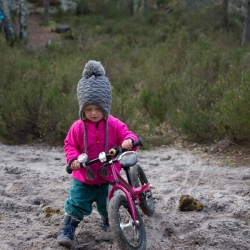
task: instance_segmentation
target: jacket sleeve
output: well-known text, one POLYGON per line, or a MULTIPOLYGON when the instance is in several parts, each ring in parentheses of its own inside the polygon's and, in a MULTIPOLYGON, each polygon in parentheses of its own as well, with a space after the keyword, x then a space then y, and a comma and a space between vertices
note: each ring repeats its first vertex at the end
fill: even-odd
POLYGON ((66 157, 67 164, 69 164, 79 156, 83 151, 84 146, 83 139, 83 127, 81 121, 78 120, 71 126, 66 137, 64 141, 64 149, 66 157))
MULTIPOLYGON (((136 135, 131 131, 128 128, 126 124, 117 119, 117 132, 119 145, 121 145, 124 140, 128 139, 132 139, 133 141, 137 141, 138 139, 136 135)), ((136 148, 132 149, 134 150, 138 149, 136 148)))

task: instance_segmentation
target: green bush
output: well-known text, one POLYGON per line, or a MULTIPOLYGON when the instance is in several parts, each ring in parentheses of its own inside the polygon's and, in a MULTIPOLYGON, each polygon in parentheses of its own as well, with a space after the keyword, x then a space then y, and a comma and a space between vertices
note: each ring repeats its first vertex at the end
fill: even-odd
POLYGON ((70 68, 65 60, 52 63, 52 58, 32 57, 35 55, 26 55, 14 50, 10 50, 1 40, 1 51, 5 51, 5 53, 2 52, 1 60, 2 70, 5 72, 1 80, 0 93, 0 137, 5 139, 10 143, 20 143, 29 141, 36 139, 54 142, 62 139, 65 135, 67 131, 69 122, 75 117, 77 117, 77 101, 75 97, 75 87, 73 92, 70 87, 74 74, 70 73, 70 68))
MULTIPOLYGON (((168 143, 167 134, 170 127, 196 141, 214 141, 229 135, 242 140, 249 140, 249 124, 248 119, 249 105, 248 96, 249 90, 248 83, 250 75, 248 66, 250 62, 249 45, 243 47, 239 46, 240 23, 242 19, 235 14, 230 14, 230 25, 227 31, 221 24, 221 5, 215 5, 188 13, 179 6, 167 13, 154 11, 147 15, 138 14, 131 17, 127 11, 120 15, 121 8, 116 13, 116 6, 112 5, 106 9, 106 2, 96 2, 80 1, 79 15, 59 15, 50 17, 60 22, 68 20, 72 30, 69 36, 65 35, 60 43, 52 43, 42 52, 34 52, 25 49, 7 46, 3 39, 0 39, 0 63, 2 71, 0 82, 0 137, 3 142, 20 143, 36 140, 61 144, 72 122, 78 118, 78 107, 76 88, 86 62, 91 59, 101 61, 105 68, 107 76, 111 82, 113 95, 112 114, 127 123, 129 128, 155 145, 154 140, 161 144, 168 143)), ((164 6, 171 3, 167 1, 160 1, 164 6)))
POLYGON ((218 112, 217 117, 219 132, 225 136, 229 136, 239 140, 250 140, 250 133, 249 135, 250 127, 250 118, 249 120, 250 112, 250 84, 249 86, 250 78, 250 73, 244 74, 240 80, 235 88, 230 89, 224 93, 223 98, 219 104, 218 102, 218 112))
POLYGON ((76 13, 79 15, 87 15, 91 14, 91 15, 95 14, 106 15, 115 13, 116 5, 114 1, 104 1, 94 0, 90 1, 86 0, 78 0, 77 8, 76 13))

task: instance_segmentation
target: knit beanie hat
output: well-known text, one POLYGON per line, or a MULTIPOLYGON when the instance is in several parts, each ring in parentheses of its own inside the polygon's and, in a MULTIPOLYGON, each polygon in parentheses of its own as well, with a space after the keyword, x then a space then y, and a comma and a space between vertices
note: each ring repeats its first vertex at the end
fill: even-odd
POLYGON ((79 106, 79 115, 81 119, 85 119, 83 112, 85 107, 89 105, 95 105, 99 107, 103 110, 106 119, 110 113, 112 98, 112 93, 110 84, 109 79, 105 76, 105 72, 104 68, 101 63, 93 60, 91 60, 85 64, 85 67, 83 71, 82 78, 79 82, 77 87, 77 91, 79 106))
MULTIPOLYGON (((104 149, 106 153, 108 149, 108 124, 107 119, 110 113, 111 106, 112 100, 112 93, 110 83, 107 77, 105 77, 105 71, 101 63, 93 60, 90 60, 85 66, 82 76, 83 76, 79 82, 77 88, 77 93, 79 105, 79 117, 83 120, 84 136, 84 146, 85 152, 88 156, 87 132, 86 122, 85 120, 86 118, 84 114, 84 108, 89 105, 95 105, 99 107, 103 110, 105 118, 106 118, 105 123, 105 147, 104 149)), ((86 175, 87 179, 92 180, 94 179, 94 174, 90 166, 87 166, 87 171, 86 175)), ((107 172, 105 166, 101 170, 101 175, 106 176, 107 172)))

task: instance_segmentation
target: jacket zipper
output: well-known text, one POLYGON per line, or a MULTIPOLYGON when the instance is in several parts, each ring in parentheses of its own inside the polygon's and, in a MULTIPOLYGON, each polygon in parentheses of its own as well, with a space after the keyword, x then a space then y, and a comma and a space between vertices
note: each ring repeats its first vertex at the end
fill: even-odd
POLYGON ((96 142, 99 146, 100 140, 98 129, 99 121, 96 125, 96 142))

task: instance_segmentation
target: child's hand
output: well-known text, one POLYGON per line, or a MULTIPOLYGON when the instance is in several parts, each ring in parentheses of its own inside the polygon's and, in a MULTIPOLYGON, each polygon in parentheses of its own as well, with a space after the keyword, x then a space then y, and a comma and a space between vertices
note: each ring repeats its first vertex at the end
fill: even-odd
POLYGON ((131 139, 128 139, 124 140, 121 146, 123 148, 128 149, 126 150, 131 150, 132 148, 132 140, 131 139))
POLYGON ((72 162, 70 167, 71 167, 72 170, 78 170, 82 167, 80 167, 80 162, 77 160, 76 160, 72 162))

